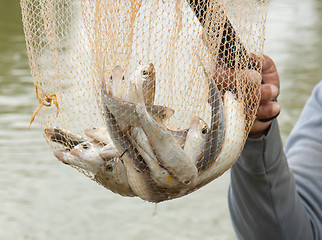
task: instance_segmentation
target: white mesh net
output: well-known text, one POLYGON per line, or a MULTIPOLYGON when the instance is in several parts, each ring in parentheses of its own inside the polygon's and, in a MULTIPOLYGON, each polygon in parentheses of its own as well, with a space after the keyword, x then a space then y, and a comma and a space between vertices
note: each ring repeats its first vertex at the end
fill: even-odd
POLYGON ((39 106, 34 115, 38 120, 50 147, 59 160, 74 167, 113 192, 126 196, 137 196, 147 201, 158 202, 183 196, 210 182, 229 169, 238 157, 254 119, 260 96, 259 90, 261 79, 261 58, 263 50, 266 13, 266 2, 251 0, 227 1, 203 0, 179 0, 173 1, 151 0, 131 1, 21 0, 22 13, 30 66, 35 85, 39 106))

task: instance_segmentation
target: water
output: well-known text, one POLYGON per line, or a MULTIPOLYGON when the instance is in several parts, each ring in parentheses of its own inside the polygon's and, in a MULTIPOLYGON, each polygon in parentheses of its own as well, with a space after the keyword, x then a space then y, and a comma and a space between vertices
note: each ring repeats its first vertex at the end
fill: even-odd
MULTIPOLYGON (((67 167, 56 160, 45 142, 36 120, 30 131, 26 131, 30 117, 37 105, 28 63, 22 27, 19 3, 11 0, 0 0, 0 127, 0 239, 9 240, 13 239, 38 240, 64 239, 69 240, 96 239, 184 239, 236 239, 231 225, 227 203, 227 191, 229 183, 229 173, 226 174, 194 193, 182 198, 159 204, 154 218, 155 205, 135 198, 124 198, 110 192, 71 168, 67 167)), ((282 1, 272 0, 269 5, 269 13, 266 38, 265 52, 274 59, 279 70, 281 81, 281 94, 279 100, 283 110, 279 118, 283 141, 287 138, 315 84, 322 78, 322 32, 322 2, 318 0, 299 1, 282 1)))

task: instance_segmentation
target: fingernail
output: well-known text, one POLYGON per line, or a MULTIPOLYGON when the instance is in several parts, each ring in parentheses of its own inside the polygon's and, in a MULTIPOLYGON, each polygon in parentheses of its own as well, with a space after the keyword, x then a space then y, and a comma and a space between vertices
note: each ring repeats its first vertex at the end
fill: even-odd
POLYGON ((257 119, 258 121, 263 122, 268 122, 276 118, 277 118, 280 113, 279 111, 276 115, 270 118, 262 119, 257 119))
POLYGON ((272 106, 274 114, 275 112, 276 114, 280 112, 281 108, 279 104, 280 103, 274 102, 274 104, 272 106))
POLYGON ((263 119, 257 119, 258 121, 263 122, 268 122, 278 117, 280 113, 280 109, 281 109, 279 104, 276 102, 275 101, 273 105, 272 106, 272 110, 274 114, 275 112, 275 115, 269 118, 263 119))
POLYGON ((275 99, 278 95, 279 91, 278 87, 274 86, 276 85, 271 85, 271 90, 272 94, 274 97, 275 99))

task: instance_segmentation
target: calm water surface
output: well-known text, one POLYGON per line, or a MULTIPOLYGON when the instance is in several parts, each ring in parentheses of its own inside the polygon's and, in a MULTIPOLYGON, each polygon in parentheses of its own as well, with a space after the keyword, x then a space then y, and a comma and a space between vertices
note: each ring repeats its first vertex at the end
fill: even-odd
MULTIPOLYGON (((32 239, 39 240, 64 239, 68 240, 109 239, 235 239, 229 215, 227 203, 227 191, 229 183, 229 173, 226 174, 194 193, 182 198, 159 204, 157 208, 157 217, 152 216, 156 205, 142 201, 137 198, 123 198, 110 192, 71 168, 67 167, 56 160, 46 144, 36 121, 30 131, 26 131, 30 117, 37 105, 28 63, 22 27, 19 3, 11 0, 0 0, 0 168, 0 239, 32 239)), ((322 1, 317 0, 299 1, 282 1, 272 0, 269 5, 269 13, 266 38, 265 52, 275 60, 281 76, 281 95, 279 100, 283 110, 279 118, 283 140, 285 141, 310 93, 316 83, 322 79, 322 31, 322 1)))

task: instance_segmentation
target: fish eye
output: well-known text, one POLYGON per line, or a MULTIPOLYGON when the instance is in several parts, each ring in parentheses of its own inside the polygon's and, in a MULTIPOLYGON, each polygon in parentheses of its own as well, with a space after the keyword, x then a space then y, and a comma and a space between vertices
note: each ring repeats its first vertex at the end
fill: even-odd
POLYGON ((123 82, 125 78, 124 77, 123 75, 122 78, 123 82))
POLYGON ((82 144, 83 149, 88 149, 89 148, 88 144, 82 144))
POLYGON ((112 82, 113 78, 111 74, 110 78, 110 82, 112 82))
POLYGON ((98 128, 96 127, 91 128, 94 130, 95 130, 98 128))
POLYGON ((106 166, 106 170, 110 172, 114 171, 113 170, 113 166, 109 164, 107 165, 106 166))
POLYGON ((204 134, 207 134, 208 132, 208 130, 206 126, 204 127, 203 127, 201 131, 203 135, 204 134))
POLYGON ((142 73, 143 76, 148 75, 148 72, 145 70, 143 70, 142 73))
POLYGON ((185 186, 186 185, 188 185, 192 182, 189 180, 188 180, 184 181, 185 186))

